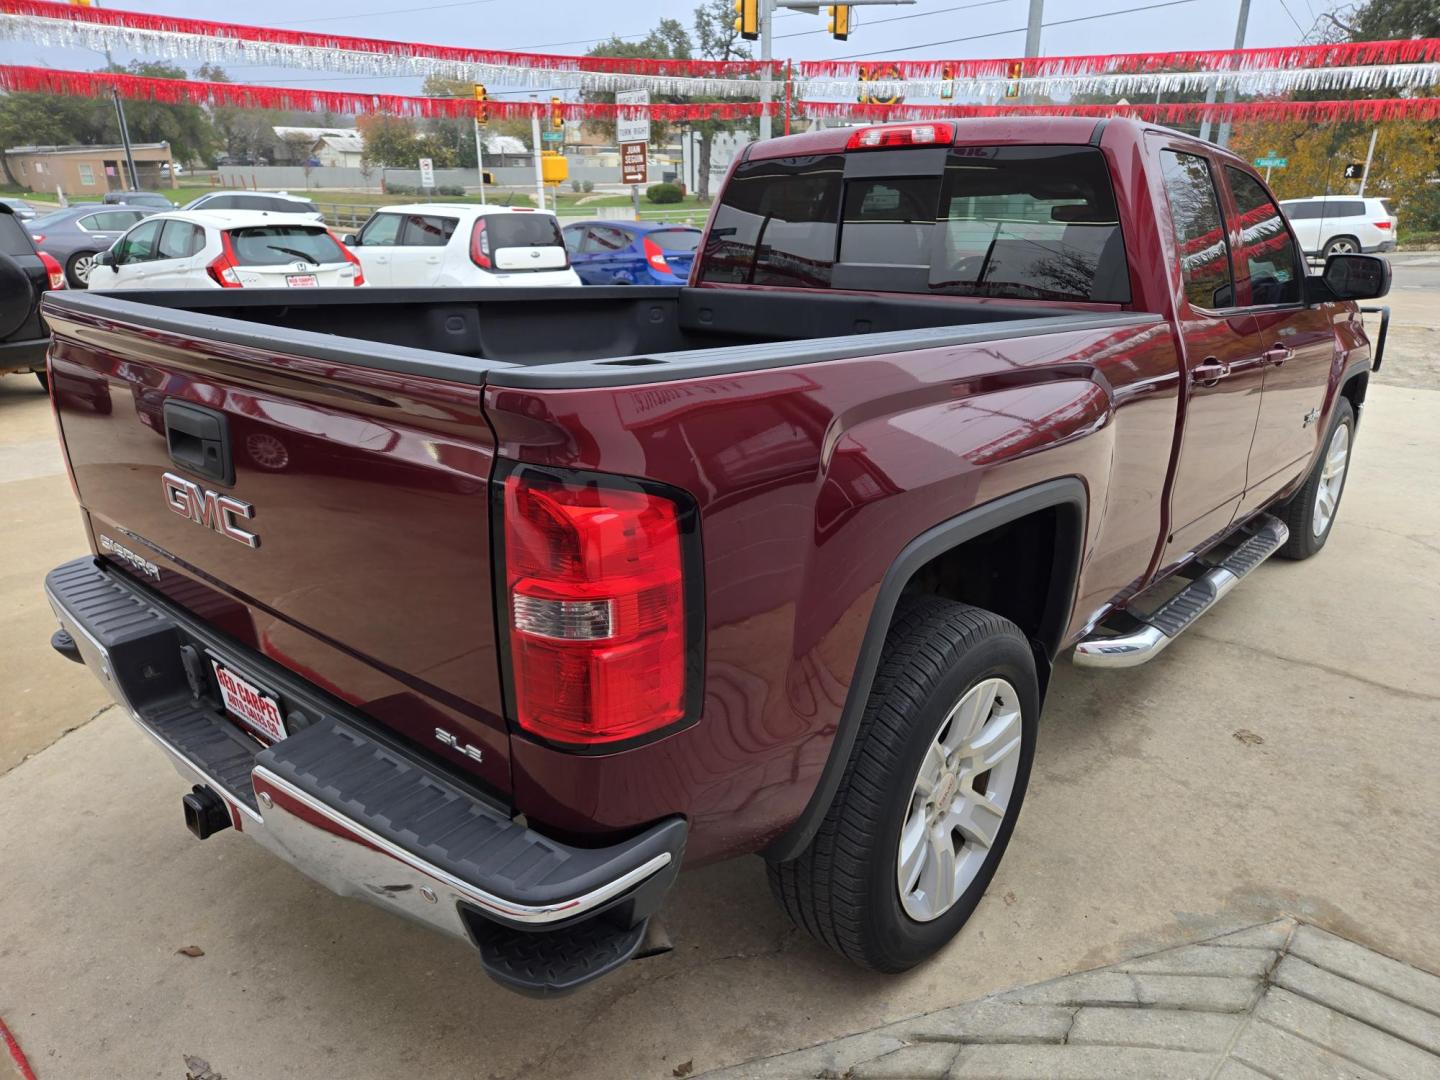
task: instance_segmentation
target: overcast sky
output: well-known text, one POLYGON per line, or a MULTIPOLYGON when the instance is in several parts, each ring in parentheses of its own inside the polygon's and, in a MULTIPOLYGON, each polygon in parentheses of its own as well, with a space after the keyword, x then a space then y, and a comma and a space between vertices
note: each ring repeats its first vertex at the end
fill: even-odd
MULTIPOLYGON (((612 34, 640 37, 663 16, 692 24, 694 3, 659 0, 623 3, 594 0, 449 0, 425 5, 414 0, 347 0, 347 11, 321 0, 252 0, 241 6, 230 0, 128 0, 105 6, 215 20, 483 48, 579 53, 612 34)), ((874 54, 881 58, 1013 57, 1022 53, 1029 0, 919 0, 911 5, 853 8, 851 39, 837 43, 824 32, 825 17, 790 12, 776 16, 775 56, 795 60, 874 54)), ((1041 52, 1060 54, 1230 48, 1240 0, 1046 0, 1044 33, 1041 52), (1117 10, 1131 13, 1067 22, 1117 10)), ((1285 45, 1298 42, 1331 0, 1252 0, 1247 46, 1285 45)), ((418 93, 418 80, 250 67, 226 65, 234 81, 375 92, 418 93)), ((86 69, 99 66, 100 56, 82 51, 42 48, 0 41, 2 62, 86 69)), ((550 89, 541 76, 536 89, 550 89)))

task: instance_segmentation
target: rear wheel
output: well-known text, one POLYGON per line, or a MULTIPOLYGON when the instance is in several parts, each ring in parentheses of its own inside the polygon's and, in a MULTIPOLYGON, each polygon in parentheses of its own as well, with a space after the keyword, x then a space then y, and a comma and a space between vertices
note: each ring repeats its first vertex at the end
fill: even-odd
POLYGON ((70 256, 66 263, 66 275, 69 285, 73 288, 88 288, 90 277, 95 265, 96 252, 76 252, 70 256))
POLYGON ((1282 557, 1294 560, 1309 558, 1323 548, 1333 527, 1345 483, 1354 437, 1354 411, 1348 399, 1341 397, 1338 401, 1322 451, 1304 485, 1278 513, 1290 532, 1289 540, 1276 552, 1282 557))
POLYGON ((1356 237, 1346 236, 1339 236, 1331 239, 1323 248, 1322 257, 1327 258, 1332 255, 1357 253, 1361 252, 1361 245, 1356 237))
POLYGON ((922 961, 946 944, 970 917, 994 874, 1018 816, 1031 769, 1039 708, 1038 686, 1031 646, 1016 625, 990 612, 934 597, 905 600, 895 617, 850 760, 825 819, 808 848, 798 858, 768 866, 772 891, 795 923, 845 957, 875 970, 898 973, 922 961))

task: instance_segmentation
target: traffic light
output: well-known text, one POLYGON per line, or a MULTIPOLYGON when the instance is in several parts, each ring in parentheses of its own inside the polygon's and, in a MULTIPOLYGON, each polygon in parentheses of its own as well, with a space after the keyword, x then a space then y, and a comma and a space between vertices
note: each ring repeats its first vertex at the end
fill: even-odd
POLYGON ((565 125, 565 120, 563 110, 563 103, 561 97, 551 97, 551 109, 550 122, 553 129, 563 129, 565 125))
POLYGON ((943 64, 941 70, 942 85, 938 96, 943 100, 952 100, 955 95, 955 66, 950 64, 943 64))
POLYGON ((760 36, 760 19, 759 8, 761 0, 734 0, 734 9, 736 13, 736 17, 733 23, 734 30, 739 33, 741 37, 747 40, 757 40, 760 36))
POLYGON ((1023 75, 1023 64, 1017 60, 1007 63, 1007 79, 1012 80, 1007 86, 1004 95, 1005 99, 1012 99, 1020 97, 1020 88, 1019 81, 1023 75))
POLYGON ((829 20, 828 31, 834 39, 842 41, 847 40, 850 23, 850 4, 835 4, 829 6, 829 20))
POLYGON ((485 85, 476 83, 474 87, 474 99, 477 105, 475 116, 476 121, 483 126, 488 120, 488 94, 485 85))

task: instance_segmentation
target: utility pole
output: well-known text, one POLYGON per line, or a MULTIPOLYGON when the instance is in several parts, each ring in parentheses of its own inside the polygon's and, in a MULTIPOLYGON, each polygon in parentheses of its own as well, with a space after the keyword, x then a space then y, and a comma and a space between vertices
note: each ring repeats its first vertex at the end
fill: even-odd
MULTIPOLYGON (((781 8, 798 10, 810 14, 818 14, 822 5, 816 0, 736 0, 737 17, 734 27, 748 40, 754 40, 756 35, 751 28, 751 15, 758 20, 758 35, 760 43, 760 60, 767 62, 760 98, 762 106, 773 101, 773 83, 769 63, 772 59, 772 22, 776 10, 781 8), (746 10, 749 3, 758 4, 757 10, 749 14, 746 10)), ((851 0, 847 7, 888 5, 913 5, 917 0, 851 0)), ((762 141, 772 136, 772 121, 767 112, 762 112, 759 123, 759 136, 762 141)), ((1033 10, 1044 0, 1031 0, 1033 10)))
POLYGON ((1358 196, 1364 196, 1378 134, 1378 127, 1372 130, 1358 192, 1358 196))
POLYGON ((117 90, 111 90, 117 117, 118 126, 129 172, 129 190, 139 190, 139 182, 122 102, 117 90))
MULTIPOLYGON (((1042 34, 1044 0, 1030 0, 1027 24, 1024 57, 1030 58, 1039 56, 1042 34)), ((1032 92, 1025 95, 1025 103, 1030 104, 1035 104, 1035 94, 1032 92)))
MULTIPOLYGON (((537 207, 541 210, 545 209, 545 202, 542 157, 542 142, 540 132, 539 112, 537 108, 532 113, 532 141, 537 199, 537 207)), ((538 101, 537 95, 531 95, 531 101, 538 101)))
MULTIPOLYGON (((1234 44, 1234 48, 1238 50, 1244 47, 1250 4, 1250 0, 1240 0, 1240 5, 1234 44)), ((1228 147, 1232 124, 1228 117, 1220 123, 1217 144, 1223 148, 1228 147)), ((1236 92, 1233 85, 1225 92, 1225 105, 1232 105, 1235 100, 1236 92)))

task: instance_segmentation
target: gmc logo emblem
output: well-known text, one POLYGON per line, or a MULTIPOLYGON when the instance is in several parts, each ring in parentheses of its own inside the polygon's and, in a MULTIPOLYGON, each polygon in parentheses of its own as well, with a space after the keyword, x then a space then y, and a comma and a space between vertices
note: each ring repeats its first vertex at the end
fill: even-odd
POLYGON ((259 542, 257 535, 240 528, 236 523, 235 518, 253 518, 255 509, 250 503, 206 489, 182 477, 168 472, 162 475, 162 486, 166 502, 170 509, 177 514, 251 548, 258 548, 259 542))

